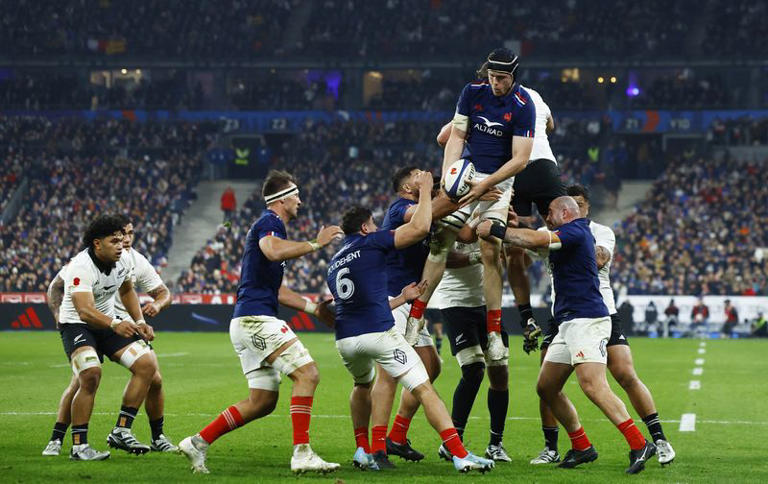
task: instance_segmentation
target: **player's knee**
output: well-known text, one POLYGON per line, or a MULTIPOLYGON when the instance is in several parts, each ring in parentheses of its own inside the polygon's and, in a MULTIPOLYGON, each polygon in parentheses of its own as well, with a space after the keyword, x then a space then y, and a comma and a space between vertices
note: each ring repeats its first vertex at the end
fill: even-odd
POLYGON ((148 354, 136 360, 130 367, 131 372, 136 376, 143 379, 148 380, 151 382, 157 372, 157 367, 153 359, 148 354))
POLYGON ((615 371, 612 371, 612 374, 621 387, 626 390, 632 388, 638 384, 639 379, 634 371, 630 368, 621 368, 615 371))
POLYGON ((578 381, 582 390, 586 396, 593 400, 598 396, 604 391, 605 387, 600 381, 594 378, 583 378, 578 381))
POLYGON ((320 378, 319 371, 316 364, 314 362, 303 366, 297 369, 291 376, 298 382, 308 385, 316 386, 319 384, 320 378))
POLYGON ((150 384, 150 389, 156 391, 160 390, 162 387, 163 382, 161 373, 159 371, 155 371, 150 384))
POLYGON ((95 392, 98 388, 100 381, 102 372, 100 367, 96 367, 90 368, 81 371, 78 377, 79 381, 80 390, 90 393, 95 392))
POLYGON ((495 366, 488 369, 489 384, 490 388, 496 391, 504 391, 508 389, 508 366, 495 366))
POLYGON ((479 362, 475 362, 461 367, 462 374, 462 378, 466 384, 470 385, 473 388, 479 388, 482 382, 484 374, 485 367, 484 363, 479 362))

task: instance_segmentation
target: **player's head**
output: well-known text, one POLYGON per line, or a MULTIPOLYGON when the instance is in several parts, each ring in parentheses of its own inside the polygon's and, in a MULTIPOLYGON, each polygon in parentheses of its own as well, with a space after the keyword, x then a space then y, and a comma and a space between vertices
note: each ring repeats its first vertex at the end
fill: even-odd
POLYGON ((268 174, 264 182, 262 189, 262 195, 268 208, 276 211, 290 219, 295 218, 298 213, 298 209, 301 205, 301 201, 299 195, 299 191, 294 178, 290 173, 278 170, 271 170, 268 174))
POLYGON ((514 84, 516 76, 516 71, 519 65, 518 57, 508 49, 504 48, 497 48, 488 55, 487 64, 488 81, 495 96, 504 96, 508 94, 514 84))
POLYGON ((418 167, 414 166, 406 166, 395 171, 391 179, 393 191, 401 195, 409 195, 418 197, 419 190, 415 187, 414 178, 420 171, 418 167))
POLYGON ((125 220, 123 216, 111 214, 97 216, 88 226, 83 237, 83 243, 85 247, 92 250, 97 258, 105 262, 112 263, 116 262, 122 256, 125 220))
POLYGON ((130 218, 124 215, 116 215, 124 221, 123 228, 124 234, 123 241, 122 245, 124 250, 131 250, 135 237, 135 232, 133 224, 130 218))
POLYGON ((341 227, 346 236, 358 233, 366 235, 369 233, 375 232, 378 228, 373 220, 372 213, 370 209, 362 206, 356 205, 345 211, 342 217, 342 222, 341 227))
POLYGON ((482 80, 483 81, 487 80, 488 76, 488 61, 486 60, 478 69, 476 72, 476 76, 478 80, 482 80))
POLYGON ((579 184, 574 184, 566 188, 566 193, 575 200, 579 207, 581 217, 588 217, 590 206, 590 194, 587 188, 579 184))
POLYGON ((569 196, 562 196, 557 198, 550 203, 549 210, 546 219, 547 226, 550 228, 557 228, 571 221, 581 217, 579 207, 574 199, 569 196))

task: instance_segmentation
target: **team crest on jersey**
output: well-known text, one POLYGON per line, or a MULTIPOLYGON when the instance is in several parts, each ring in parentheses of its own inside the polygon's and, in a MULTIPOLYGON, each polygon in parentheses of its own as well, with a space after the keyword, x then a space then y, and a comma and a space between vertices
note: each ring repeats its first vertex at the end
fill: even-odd
POLYGON ((476 111, 482 112, 483 110, 483 106, 480 104, 475 104, 473 108, 475 112, 476 111))
POLYGON ((506 113, 505 113, 503 117, 505 121, 510 122, 512 118, 512 113, 510 112, 506 113))

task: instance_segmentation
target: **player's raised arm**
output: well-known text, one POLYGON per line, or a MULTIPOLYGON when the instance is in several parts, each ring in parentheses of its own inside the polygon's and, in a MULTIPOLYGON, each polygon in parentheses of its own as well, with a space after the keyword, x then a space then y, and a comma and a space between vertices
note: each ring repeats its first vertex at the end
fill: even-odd
POLYGON ((273 262, 297 258, 320 249, 324 247, 334 240, 343 237, 343 232, 339 226, 333 225, 334 226, 322 227, 319 231, 316 239, 308 241, 301 242, 285 240, 275 236, 270 236, 262 237, 259 241, 259 247, 267 258, 273 262))
POLYGON ((553 232, 528 229, 514 228, 507 228, 499 224, 493 224, 489 219, 477 226, 477 233, 481 238, 495 237, 509 243, 514 246, 527 249, 535 249, 544 248, 555 249, 559 247, 560 241, 558 235, 553 232))
POLYGON ((419 200, 415 210, 409 222, 399 227, 395 230, 394 239, 395 248, 399 249, 410 246, 423 239, 428 235, 432 220, 432 201, 431 197, 432 177, 429 172, 422 172, 415 178, 419 189, 419 200))

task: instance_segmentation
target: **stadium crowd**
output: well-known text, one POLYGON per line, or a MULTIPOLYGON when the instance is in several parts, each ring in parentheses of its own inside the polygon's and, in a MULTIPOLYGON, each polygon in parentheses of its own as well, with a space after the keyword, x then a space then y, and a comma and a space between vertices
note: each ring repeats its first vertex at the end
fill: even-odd
POLYGON ((40 118, 2 118, 0 122, 0 133, 25 132, 25 137, 0 137, 0 148, 16 147, 17 139, 24 150, 21 163, 28 163, 29 189, 24 195, 19 213, 8 225, 0 224, 0 291, 45 291, 53 276, 82 247, 79 237, 85 224, 97 213, 107 210, 129 214, 134 221, 138 239, 135 246, 142 253, 151 255, 154 266, 162 266, 172 241, 172 232, 194 195, 193 189, 202 173, 202 152, 216 135, 217 123, 187 124, 145 124, 116 121, 87 123, 65 119, 51 122, 40 118), (153 148, 152 154, 131 157, 128 147, 141 150, 153 148), (116 149, 127 154, 115 153, 116 149))
POLYGON ((669 161, 666 171, 655 181, 647 198, 616 228, 617 250, 612 269, 614 282, 625 287, 630 294, 768 295, 768 259, 759 248, 768 246, 768 232, 765 227, 768 216, 768 172, 758 163, 729 161, 721 162, 710 159, 691 160, 680 158, 669 161))

